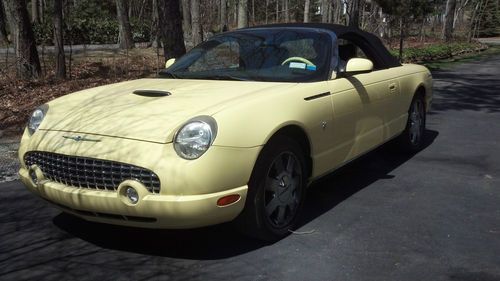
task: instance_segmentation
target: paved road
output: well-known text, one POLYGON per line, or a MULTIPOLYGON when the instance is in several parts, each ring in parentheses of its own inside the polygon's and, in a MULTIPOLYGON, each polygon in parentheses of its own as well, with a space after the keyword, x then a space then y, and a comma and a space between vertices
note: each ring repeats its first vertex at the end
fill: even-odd
POLYGON ((42 279, 53 280, 229 280, 413 280, 500 281, 500 75, 500 56, 446 70, 434 72, 436 96, 433 111, 429 117, 426 149, 413 156, 398 155, 387 145, 316 184, 309 192, 300 230, 313 234, 294 234, 274 244, 267 245, 241 237, 227 225, 187 231, 168 231, 140 230, 89 223, 60 213, 29 193, 17 182, 0 184, 0 280, 42 279))

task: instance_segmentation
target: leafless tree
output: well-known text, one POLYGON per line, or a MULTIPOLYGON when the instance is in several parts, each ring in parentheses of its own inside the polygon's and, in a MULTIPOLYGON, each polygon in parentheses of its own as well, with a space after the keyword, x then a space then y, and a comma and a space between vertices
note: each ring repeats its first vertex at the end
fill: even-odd
POLYGON ((65 55, 64 51, 63 28, 63 0, 54 0, 54 15, 53 19, 54 29, 54 40, 56 63, 56 68, 55 73, 57 78, 62 79, 66 78, 66 74, 65 55))
POLYGON ((227 7, 227 0, 220 0, 220 30, 222 31, 226 31, 228 28, 227 7))
POLYGON ((360 0, 351 0, 347 2, 347 25, 354 27, 359 27, 360 11, 360 0))
POLYGON ((238 28, 248 27, 248 0, 239 0, 238 3, 238 25, 237 23, 238 28))
POLYGON ((164 52, 165 59, 181 57, 186 51, 182 29, 182 21, 179 0, 157 0, 159 20, 159 26, 164 52))
POLYGON ((129 19, 128 10, 129 6, 128 5, 128 0, 116 0, 117 14, 119 25, 119 45, 121 49, 129 49, 134 47, 134 43, 133 40, 131 27, 129 19))
POLYGON ((306 23, 310 21, 309 17, 310 9, 310 0, 305 0, 304 11, 304 20, 302 20, 306 23))
POLYGON ((190 4, 191 4, 190 0, 181 0, 182 11, 183 25, 183 29, 185 34, 190 34, 191 32, 191 14, 190 9, 191 11, 190 4))
POLYGON ((25 1, 13 0, 3 0, 4 2, 6 13, 8 15, 9 23, 17 61, 17 73, 20 78, 27 79, 38 78, 41 72, 40 62, 33 31, 25 1))
POLYGON ((442 39, 446 42, 448 42, 452 40, 453 36, 453 27, 454 19, 456 4, 456 0, 447 0, 446 5, 446 7, 444 17, 444 22, 443 26, 442 39))
POLYGON ((192 37, 193 45, 195 46, 199 44, 203 41, 203 32, 200 17, 200 0, 191 0, 191 17, 192 37))
POLYGON ((6 18, 5 11, 2 0, 0 0, 0 44, 9 42, 8 41, 8 37, 6 23, 6 18))

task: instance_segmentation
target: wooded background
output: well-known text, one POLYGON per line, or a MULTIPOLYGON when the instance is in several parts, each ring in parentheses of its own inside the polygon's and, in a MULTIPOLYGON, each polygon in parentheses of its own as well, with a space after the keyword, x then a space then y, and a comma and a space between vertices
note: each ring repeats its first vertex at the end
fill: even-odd
POLYGON ((129 50, 134 48, 155 47, 161 48, 164 60, 182 55, 190 48, 216 33, 237 28, 272 23, 295 22, 314 22, 335 23, 355 26, 378 35, 391 47, 398 46, 400 58, 406 42, 415 45, 431 42, 470 41, 479 36, 496 36, 500 34, 500 0, 274 0, 30 0, 0 0, 0 47, 8 51, 12 46, 16 76, 23 80, 37 79, 43 75, 37 46, 54 46, 54 76, 60 79, 67 78, 67 67, 71 67, 71 58, 68 59, 68 49, 75 45, 118 44, 120 49, 129 50))

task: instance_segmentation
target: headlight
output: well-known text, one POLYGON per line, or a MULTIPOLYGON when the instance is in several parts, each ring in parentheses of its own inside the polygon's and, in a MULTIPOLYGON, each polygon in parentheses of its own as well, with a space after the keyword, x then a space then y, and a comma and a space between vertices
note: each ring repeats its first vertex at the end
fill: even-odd
POLYGON ((177 133, 174 140, 174 149, 180 157, 190 160, 197 159, 207 151, 215 138, 217 131, 217 127, 214 119, 207 116, 202 116, 193 119, 186 123, 177 133))
POLYGON ((30 134, 33 134, 38 128, 42 122, 46 114, 48 109, 48 105, 44 105, 39 107, 31 114, 28 125, 28 130, 30 134))

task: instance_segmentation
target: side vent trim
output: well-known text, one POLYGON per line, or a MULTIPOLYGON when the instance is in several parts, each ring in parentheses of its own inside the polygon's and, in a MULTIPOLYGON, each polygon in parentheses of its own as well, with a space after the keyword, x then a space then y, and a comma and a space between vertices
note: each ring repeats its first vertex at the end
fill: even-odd
POLYGON ((311 96, 304 98, 305 101, 308 101, 324 97, 331 95, 331 93, 330 92, 327 92, 323 93, 311 96))

